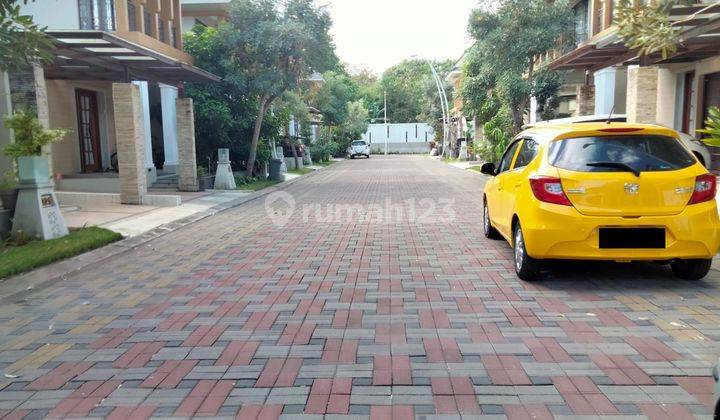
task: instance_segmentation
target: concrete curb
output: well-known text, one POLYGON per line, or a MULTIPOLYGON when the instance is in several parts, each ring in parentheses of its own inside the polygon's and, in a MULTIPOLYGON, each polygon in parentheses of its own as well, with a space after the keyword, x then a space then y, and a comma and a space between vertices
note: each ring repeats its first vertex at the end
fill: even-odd
POLYGON ((34 292, 47 288, 59 281, 63 281, 70 275, 89 266, 132 250, 155 239, 214 215, 268 195, 276 191, 282 190, 300 180, 312 177, 329 167, 340 164, 343 160, 335 164, 318 169, 312 172, 284 182, 252 193, 246 196, 226 202, 184 218, 160 226, 138 236, 122 240, 68 259, 59 261, 23 274, 16 275, 0 281, 0 304, 21 303, 23 299, 34 292))

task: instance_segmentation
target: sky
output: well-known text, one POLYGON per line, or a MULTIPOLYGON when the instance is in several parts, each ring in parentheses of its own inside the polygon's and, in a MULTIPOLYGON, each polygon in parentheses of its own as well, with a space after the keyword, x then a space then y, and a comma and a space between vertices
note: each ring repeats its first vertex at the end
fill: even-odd
POLYGON ((431 59, 458 59, 469 44, 470 40, 466 30, 470 12, 477 6, 478 0, 322 0, 319 2, 327 4, 334 22, 332 33, 334 37, 339 57, 350 66, 350 70, 361 68, 366 68, 379 75, 386 69, 414 55, 431 59))

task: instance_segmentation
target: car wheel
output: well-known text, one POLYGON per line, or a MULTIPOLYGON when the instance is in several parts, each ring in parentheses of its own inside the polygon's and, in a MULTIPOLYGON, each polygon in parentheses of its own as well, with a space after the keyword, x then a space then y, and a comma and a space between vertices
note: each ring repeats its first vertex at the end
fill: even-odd
POLYGON ((368 155, 367 153, 366 158, 369 159, 370 157, 369 153, 368 155))
POLYGON ((355 158, 355 155, 351 155, 350 158, 353 159, 355 158))
POLYGON ((527 254, 524 237, 520 223, 518 222, 515 227, 513 237, 514 258, 516 273, 519 278, 525 281, 533 281, 538 279, 540 268, 540 263, 536 260, 527 254))
POLYGON ((699 280, 705 277, 708 273, 711 267, 712 259, 697 259, 693 260, 683 260, 673 261, 671 264, 671 269, 676 277, 686 280, 699 280))
POLYGON ((483 226, 484 234, 486 238, 496 240, 501 239, 501 235, 499 233, 492 225, 490 220, 488 206, 484 200, 483 211, 483 226))

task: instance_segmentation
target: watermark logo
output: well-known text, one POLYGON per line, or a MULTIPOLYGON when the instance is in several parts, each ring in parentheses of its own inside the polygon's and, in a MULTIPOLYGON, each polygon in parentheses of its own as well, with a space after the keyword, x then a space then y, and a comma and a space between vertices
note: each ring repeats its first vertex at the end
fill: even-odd
POLYGON ((296 208, 296 201, 292 195, 284 191, 277 191, 268 195, 265 201, 265 208, 266 212, 273 224, 280 228, 284 227, 290 220, 296 208))
MULTIPOLYGON (((386 198, 383 202, 375 203, 308 203, 303 205, 297 215, 303 223, 313 222, 326 224, 361 223, 384 224, 396 224, 400 223, 423 224, 444 223, 456 219, 456 213, 454 208, 455 200, 450 198, 441 198, 437 199, 425 198, 418 200, 413 198, 396 202, 390 198, 386 198)), ((294 198, 289 193, 281 191, 268 195, 265 204, 266 211, 273 224, 281 228, 288 223, 298 209, 294 198)))

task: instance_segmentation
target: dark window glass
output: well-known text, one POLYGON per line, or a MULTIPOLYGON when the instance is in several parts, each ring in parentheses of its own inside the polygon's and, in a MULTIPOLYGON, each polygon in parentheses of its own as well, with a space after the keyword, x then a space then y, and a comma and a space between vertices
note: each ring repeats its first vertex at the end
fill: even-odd
POLYGON ((136 8, 135 4, 131 1, 133 0, 128 0, 127 2, 128 20, 128 27, 129 31, 137 31, 136 8))
POLYGON ((569 170, 584 172, 614 172, 626 170, 620 167, 612 167, 612 164, 623 164, 639 172, 666 171, 676 170, 688 167, 696 163, 695 159, 682 145, 679 140, 670 137, 647 135, 634 136, 592 137, 572 138, 553 142, 549 149, 549 162, 556 167, 569 170))
POLYGON ((143 13, 144 19, 144 33, 147 35, 151 36, 152 34, 151 17, 151 13, 147 11, 147 10, 144 6, 144 15, 143 13))
POLYGON ((165 25, 163 20, 162 19, 158 19, 158 38, 161 42, 165 42, 166 41, 165 34, 165 25))
POLYGON ((171 24, 170 33, 170 38, 171 36, 170 43, 171 45, 176 48, 178 47, 177 43, 176 30, 175 26, 171 24))
POLYGON ((511 164, 516 151, 520 143, 521 142, 515 141, 517 142, 512 143, 506 151, 499 165, 498 170, 498 174, 506 171, 510 169, 511 164))
POLYGON ((356 146, 364 146, 367 144, 363 141, 355 141, 351 143, 353 144, 351 145, 356 146))
POLYGON ((538 150, 538 144, 535 140, 531 139, 524 139, 516 160, 514 167, 514 169, 521 168, 526 166, 534 159, 537 154, 538 150))

